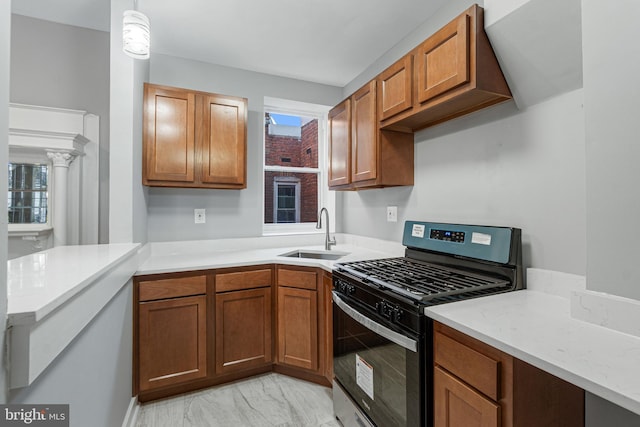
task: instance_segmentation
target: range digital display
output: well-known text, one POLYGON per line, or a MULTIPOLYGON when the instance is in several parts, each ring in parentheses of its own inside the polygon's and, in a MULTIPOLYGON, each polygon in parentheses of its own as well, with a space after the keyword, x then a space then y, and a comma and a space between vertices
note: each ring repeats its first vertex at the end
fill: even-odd
POLYGON ((465 232, 448 230, 430 229, 430 238, 435 240, 446 241, 457 243, 463 243, 465 239, 465 232))

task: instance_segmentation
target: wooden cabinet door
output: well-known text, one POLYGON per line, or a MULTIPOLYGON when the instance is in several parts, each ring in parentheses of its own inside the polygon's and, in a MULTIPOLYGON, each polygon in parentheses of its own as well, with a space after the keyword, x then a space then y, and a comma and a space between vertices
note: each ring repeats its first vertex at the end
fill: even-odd
POLYGON ((470 78, 470 18, 466 13, 452 21, 424 42, 417 48, 416 59, 416 65, 417 96, 420 103, 426 102, 435 97, 468 82, 470 78))
POLYGON ((139 385, 140 391, 144 391, 206 377, 207 369, 206 295, 139 303, 139 385))
POLYGON ((201 172, 200 181, 206 184, 219 184, 223 186, 242 188, 246 187, 246 129, 247 109, 246 100, 210 94, 198 96, 199 104, 197 121, 198 125, 201 157, 201 172))
POLYGON ((175 88, 162 87, 145 84, 144 107, 144 128, 143 143, 144 147, 143 172, 143 178, 144 184, 149 184, 155 181, 165 181, 193 183, 195 178, 194 170, 195 158, 195 95, 191 92, 175 88))
POLYGON ((378 111, 380 121, 385 120, 411 108, 412 107, 413 75, 413 55, 407 54, 401 59, 382 72, 378 77, 378 99, 379 107, 378 111))
POLYGON ((328 117, 329 139, 329 172, 328 170, 329 187, 341 186, 350 184, 351 180, 351 101, 347 99, 333 108, 329 113, 328 117))
POLYGON ((324 373, 326 379, 332 384, 333 378, 333 327, 332 304, 332 277, 331 273, 323 272, 322 279, 322 298, 324 302, 324 306, 322 311, 323 333, 322 336, 321 334, 325 366, 324 373))
POLYGON ((467 385, 438 367, 434 367, 434 427, 500 427, 500 406, 483 396, 467 385))
POLYGON ((375 180, 377 177, 378 153, 378 137, 377 139, 378 125, 376 119, 376 81, 373 80, 355 93, 352 97, 352 132, 351 136, 352 140, 351 166, 352 176, 351 182, 357 182, 369 180, 375 180))
POLYGON ((277 316, 278 332, 278 362, 284 364, 316 371, 318 367, 318 336, 317 313, 317 291, 284 287, 278 287, 278 298, 277 302, 278 308, 277 316))
POLYGON ((223 374, 242 370, 271 363, 272 359, 271 295, 271 287, 220 293, 215 296, 216 313, 215 358, 215 366, 216 374, 223 374))

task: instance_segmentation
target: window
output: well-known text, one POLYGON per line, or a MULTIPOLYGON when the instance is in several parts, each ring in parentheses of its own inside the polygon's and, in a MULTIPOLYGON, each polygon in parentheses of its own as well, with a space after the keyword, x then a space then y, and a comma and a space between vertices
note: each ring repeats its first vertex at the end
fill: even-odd
POLYGON ((300 179, 293 177, 274 177, 274 198, 273 223, 300 223, 300 179))
POLYGON ((49 167, 45 164, 9 163, 8 168, 8 222, 11 224, 47 224, 49 219, 48 194, 49 167))
POLYGON ((318 212, 323 205, 332 211, 333 204, 329 198, 324 165, 326 164, 326 126, 328 107, 281 100, 270 99, 268 105, 265 99, 264 131, 264 234, 276 234, 300 232, 316 232, 315 226, 318 212))

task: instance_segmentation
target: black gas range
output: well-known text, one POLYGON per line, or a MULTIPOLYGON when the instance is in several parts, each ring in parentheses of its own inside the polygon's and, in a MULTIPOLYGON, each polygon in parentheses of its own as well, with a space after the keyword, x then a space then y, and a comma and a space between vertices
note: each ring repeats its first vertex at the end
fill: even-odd
POLYGON ((333 273, 334 329, 334 408, 337 418, 346 426, 432 426, 432 322, 424 313, 425 307, 525 288, 521 249, 521 230, 517 228, 407 221, 404 228, 403 243, 406 248, 404 257, 359 261, 335 264, 333 273))

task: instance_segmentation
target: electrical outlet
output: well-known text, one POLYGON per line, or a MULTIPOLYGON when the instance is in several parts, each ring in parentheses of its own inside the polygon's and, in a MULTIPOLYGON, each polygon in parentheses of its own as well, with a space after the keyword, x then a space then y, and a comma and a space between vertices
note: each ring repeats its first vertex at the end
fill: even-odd
POLYGON ((206 223, 206 210, 204 209, 194 209, 194 222, 197 224, 202 224, 206 223))
POLYGON ((397 206, 388 206, 387 209, 387 221, 390 222, 397 222, 397 206))

